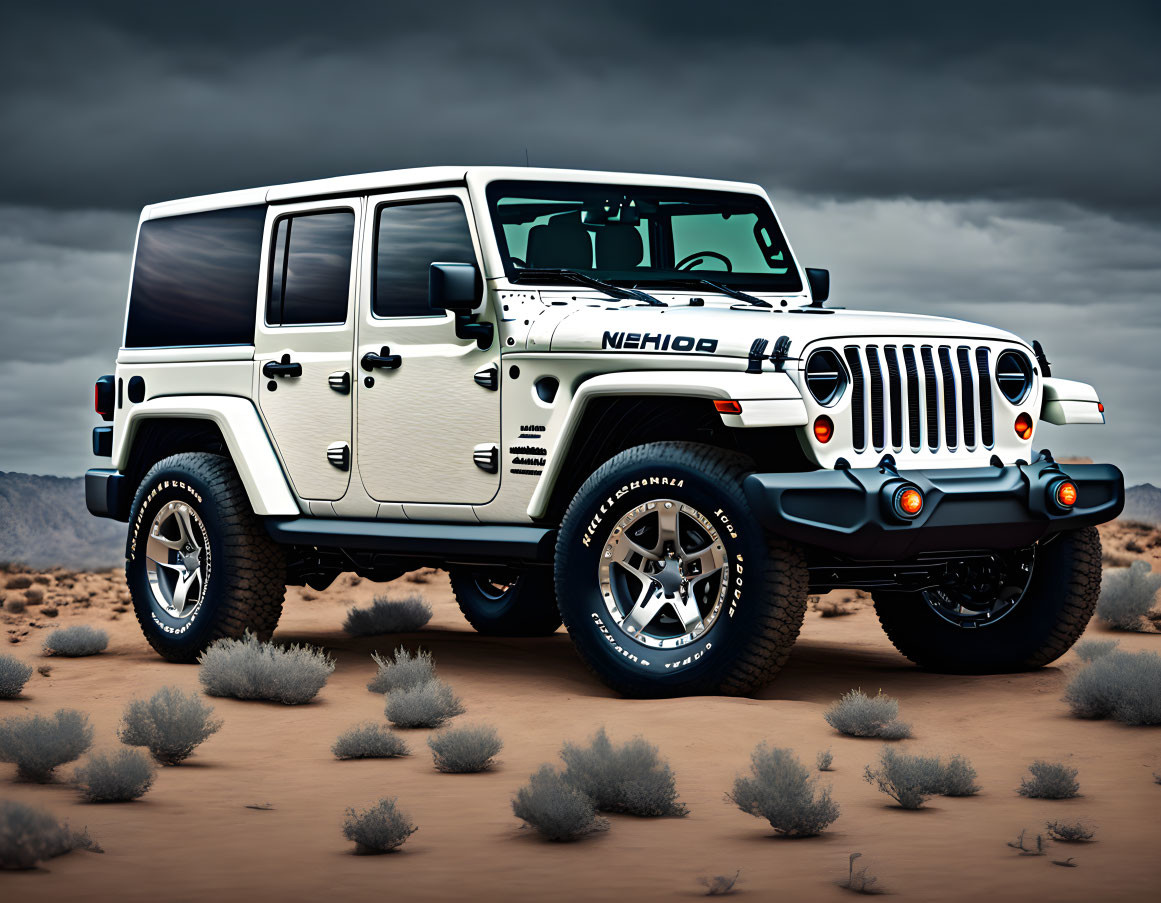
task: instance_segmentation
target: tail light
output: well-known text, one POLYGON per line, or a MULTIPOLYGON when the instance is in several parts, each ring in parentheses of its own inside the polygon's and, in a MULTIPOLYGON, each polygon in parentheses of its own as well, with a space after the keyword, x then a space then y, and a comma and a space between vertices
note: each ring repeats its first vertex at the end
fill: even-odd
POLYGON ((96 381, 94 389, 94 410, 106 421, 113 421, 115 412, 115 377, 111 375, 103 375, 96 381))

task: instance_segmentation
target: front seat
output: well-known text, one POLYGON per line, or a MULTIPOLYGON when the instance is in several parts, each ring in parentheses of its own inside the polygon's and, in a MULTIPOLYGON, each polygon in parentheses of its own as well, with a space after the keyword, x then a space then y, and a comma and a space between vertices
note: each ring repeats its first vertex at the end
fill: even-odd
POLYGON ((578 212, 557 215, 549 219, 548 223, 534 227, 529 231, 527 249, 527 264, 532 268, 567 269, 591 269, 593 264, 593 244, 578 212))
POLYGON ((597 267, 602 270, 626 270, 636 268, 642 261, 644 254, 642 236, 636 227, 625 223, 610 223, 597 231, 595 244, 597 267))

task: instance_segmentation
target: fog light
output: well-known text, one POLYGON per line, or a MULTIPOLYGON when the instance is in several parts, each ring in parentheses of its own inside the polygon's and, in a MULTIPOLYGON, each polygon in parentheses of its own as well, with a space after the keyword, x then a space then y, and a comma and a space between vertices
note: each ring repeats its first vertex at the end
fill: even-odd
POLYGON ((1017 436, 1026 442, 1032 438, 1033 430, 1033 421, 1027 413, 1021 413, 1017 418, 1014 426, 1017 436))
POLYGON ((833 437, 833 423, 829 417, 825 415, 820 415, 814 422, 813 429, 815 437, 819 442, 825 444, 833 437))
POLYGON ((1063 480, 1056 483, 1053 492, 1053 497, 1057 505, 1063 509, 1070 509, 1074 507, 1077 501, 1078 496, 1078 492, 1076 484, 1069 480, 1063 480))
POLYGON ((912 486, 904 486, 895 491, 893 498, 892 505, 897 516, 906 519, 916 518, 922 511, 924 504, 924 497, 920 490, 912 486))
POLYGON ((721 414, 742 414, 742 408, 740 402, 733 400, 714 400, 714 406, 716 411, 721 414))

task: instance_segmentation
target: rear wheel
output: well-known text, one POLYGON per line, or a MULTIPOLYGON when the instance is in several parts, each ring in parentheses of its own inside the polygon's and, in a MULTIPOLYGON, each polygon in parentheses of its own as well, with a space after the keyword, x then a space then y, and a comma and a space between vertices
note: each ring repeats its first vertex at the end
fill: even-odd
POLYGON ((556 547, 556 587, 563 620, 582 658, 601 679, 619 692, 633 696, 664 696, 711 693, 745 694, 769 682, 783 665, 801 627, 807 600, 807 572, 802 552, 790 543, 768 537, 747 503, 740 485, 753 465, 741 455, 691 443, 665 442, 634 447, 605 462, 583 485, 564 516, 556 547))
POLYGON ((230 460, 207 453, 183 453, 163 459, 151 468, 138 489, 131 508, 126 577, 137 618, 148 641, 159 654, 171 662, 192 662, 214 641, 223 637, 241 637, 247 630, 267 640, 277 625, 285 592, 286 572, 284 551, 270 540, 254 512, 230 460))
POLYGON ((449 572, 451 587, 463 614, 474 629, 481 634, 495 636, 545 636, 554 633, 562 624, 556 603, 551 571, 547 568, 507 572, 477 571, 454 567, 449 572))
POLYGON ((1063 655, 1080 637, 1092 616, 1099 595, 1101 575, 1101 543, 1096 527, 1088 527, 1057 535, 1029 549, 996 555, 967 567, 945 586, 917 593, 874 593, 876 611, 887 636, 901 653, 923 668, 952 673, 998 673, 1023 671, 1043 667, 1063 655))

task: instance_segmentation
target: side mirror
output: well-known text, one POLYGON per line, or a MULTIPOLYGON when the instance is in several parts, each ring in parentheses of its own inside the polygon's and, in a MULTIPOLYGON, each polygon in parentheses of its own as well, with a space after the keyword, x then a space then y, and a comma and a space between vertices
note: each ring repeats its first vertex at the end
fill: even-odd
POLYGON ((819 306, 828 299, 830 288, 830 275, 828 269, 814 268, 806 268, 806 274, 810 290, 812 302, 815 306, 819 306))
POLYGON ((458 338, 475 340, 479 349, 484 350, 491 346, 494 335, 494 325, 489 322, 475 322, 475 316, 482 308, 484 296, 482 279, 475 265, 470 263, 432 262, 429 268, 429 282, 428 293, 429 307, 436 312, 451 311, 455 316, 455 333, 458 338))
POLYGON ((482 298, 482 281, 475 265, 470 263, 432 262, 429 268, 429 282, 428 293, 429 307, 434 311, 449 310, 458 313, 475 313, 480 306, 482 298))

